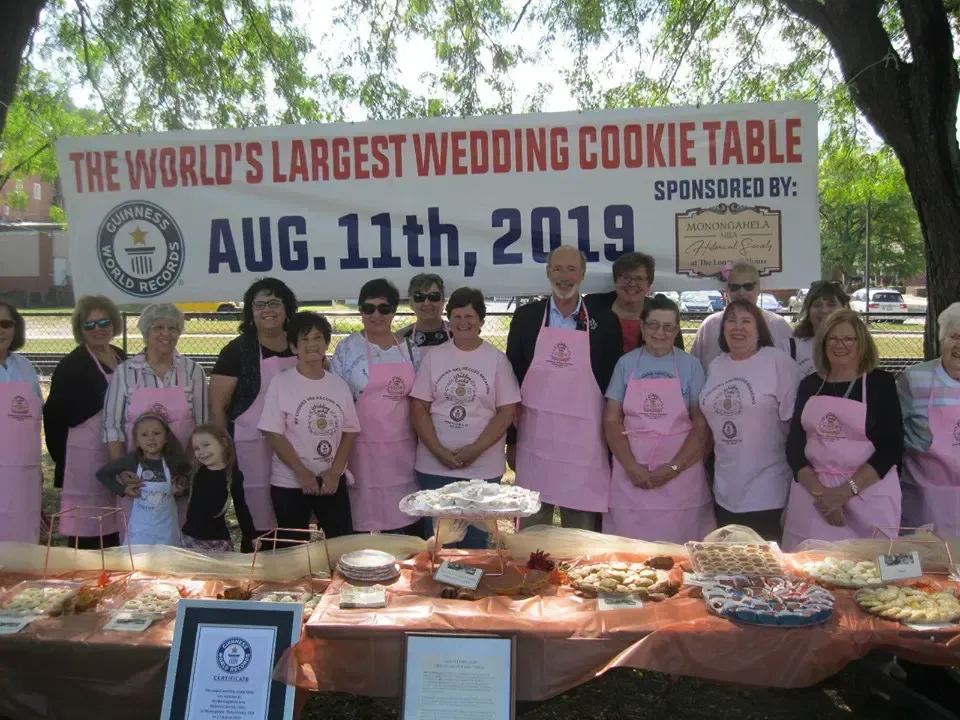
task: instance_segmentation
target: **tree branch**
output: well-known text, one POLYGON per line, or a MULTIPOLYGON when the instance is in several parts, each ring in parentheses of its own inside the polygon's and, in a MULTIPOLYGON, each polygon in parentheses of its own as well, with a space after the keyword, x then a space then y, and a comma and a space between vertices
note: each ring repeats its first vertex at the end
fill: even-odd
POLYGON ((89 46, 87 32, 87 23, 88 19, 92 23, 88 10, 82 0, 75 0, 80 13, 81 27, 81 36, 84 58, 84 62, 86 69, 86 76, 100 99, 104 112, 117 130, 121 132, 125 131, 125 126, 114 117, 94 75, 90 57, 89 46))
POLYGON ((819 29, 824 31, 827 24, 827 19, 824 13, 823 5, 817 0, 779 0, 780 4, 784 6, 794 14, 812 24, 819 29))
POLYGON ((511 33, 516 31, 526 12, 533 0, 527 0, 522 8, 516 21, 513 27, 511 33))
POLYGON ((30 162, 52 146, 52 141, 48 141, 26 158, 15 165, 4 174, 0 176, 0 189, 2 189, 7 182, 20 168, 25 166, 30 162))

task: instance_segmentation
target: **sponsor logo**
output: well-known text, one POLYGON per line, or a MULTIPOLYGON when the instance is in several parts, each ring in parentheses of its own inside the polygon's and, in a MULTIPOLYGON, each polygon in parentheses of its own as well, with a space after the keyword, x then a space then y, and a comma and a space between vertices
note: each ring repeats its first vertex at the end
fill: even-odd
POLYGON ((393 398, 398 398, 406 395, 406 386, 404 380, 398 376, 393 376, 390 380, 387 386, 387 395, 393 398))
POLYGON ((714 409, 717 414, 721 416, 729 416, 740 415, 742 408, 742 402, 739 388, 735 386, 730 386, 725 388, 722 394, 717 397, 714 403, 714 409))
POLYGON ((29 405, 26 399, 23 396, 17 395, 12 398, 9 412, 9 416, 15 420, 21 421, 30 419, 31 415, 29 405))
POLYGON ((465 404, 470 403, 475 399, 477 392, 475 380, 467 372, 457 372, 453 376, 444 386, 444 395, 448 401, 458 404, 465 404))
POLYGON ((453 421, 458 423, 463 421, 467 414, 466 409, 461 405, 454 405, 449 412, 449 416, 453 421))
POLYGON ((818 432, 821 434, 835 437, 840 435, 843 430, 843 425, 839 418, 833 413, 828 413, 822 417, 818 425, 818 432))
POLYGON ((307 425, 312 434, 333 434, 337 432, 339 428, 338 418, 330 406, 321 402, 312 405, 309 410, 307 425))
POLYGON ((100 225, 97 235, 97 250, 102 270, 112 283, 127 294, 145 298, 155 297, 170 289, 179 279, 185 263, 185 248, 183 236, 177 224, 165 210, 152 202, 142 201, 130 201, 121 204, 109 212, 100 225))
POLYGON ((730 421, 727 421, 723 423, 721 430, 722 435, 728 440, 733 440, 737 438, 738 434, 738 429, 734 422, 730 421))
POLYGON ((231 638, 220 645, 217 651, 217 662, 219 667, 225 672, 232 674, 236 674, 241 672, 249 666, 252 656, 252 649, 249 643, 241 638, 231 638))
POLYGON ((559 342, 555 346, 551 353, 551 359, 558 364, 566 364, 570 362, 571 357, 571 353, 567 345, 563 342, 559 342))
POLYGON ((154 403, 147 411, 148 414, 157 416, 169 424, 170 420, 169 412, 166 407, 158 403, 154 403))
POLYGON ((651 392, 645 399, 643 405, 644 412, 648 414, 662 414, 664 408, 663 403, 657 394, 651 392))
POLYGON ((318 455, 323 458, 329 458, 332 454, 333 450, 333 446, 328 440, 323 440, 318 443, 317 450, 318 455))

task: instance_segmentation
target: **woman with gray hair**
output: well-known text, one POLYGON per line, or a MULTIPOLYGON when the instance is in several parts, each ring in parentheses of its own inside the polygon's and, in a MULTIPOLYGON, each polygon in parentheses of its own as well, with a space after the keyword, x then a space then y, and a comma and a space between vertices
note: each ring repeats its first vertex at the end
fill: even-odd
POLYGON ((415 313, 416 321, 398 331, 397 336, 404 340, 408 339, 414 347, 427 348, 444 344, 450 339, 450 329, 442 316, 445 299, 443 279, 438 275, 430 273, 422 273, 414 276, 410 281, 408 289, 408 300, 415 313))
POLYGON ((940 357, 908 368, 898 380, 898 391, 903 418, 905 450, 902 472, 902 522, 905 527, 918 527, 932 522, 940 536, 955 537, 960 533, 960 455, 957 451, 957 444, 960 440, 960 303, 953 303, 938 316, 940 357))
MULTIPOLYGON (((110 508, 116 505, 116 496, 101 485, 96 477, 96 470, 110 459, 101 439, 104 401, 109 381, 116 369, 126 358, 126 353, 110 343, 124 328, 119 310, 111 300, 101 295, 91 295, 78 300, 72 316, 73 334, 78 346, 61 360, 53 373, 49 393, 43 409, 44 429, 47 449, 55 464, 54 486, 62 487, 61 512, 77 507, 110 508)), ((116 516, 104 517, 102 523, 95 518, 105 511, 77 511, 61 517, 58 530, 63 537, 75 538, 79 549, 95 549, 119 546, 118 521, 116 516)))
MULTIPOLYGON (((137 418, 147 412, 163 417, 182 446, 186 447, 193 429, 208 421, 206 376, 200 365, 177 351, 176 346, 184 327, 184 315, 174 304, 155 302, 142 310, 138 326, 144 338, 144 351, 120 364, 110 381, 105 400, 102 439, 106 443, 111 459, 116 460, 134 451, 132 429, 137 418)), ((138 482, 137 478, 128 473, 120 479, 125 482, 138 482)), ((183 502, 180 507, 182 523, 186 507, 183 502)))

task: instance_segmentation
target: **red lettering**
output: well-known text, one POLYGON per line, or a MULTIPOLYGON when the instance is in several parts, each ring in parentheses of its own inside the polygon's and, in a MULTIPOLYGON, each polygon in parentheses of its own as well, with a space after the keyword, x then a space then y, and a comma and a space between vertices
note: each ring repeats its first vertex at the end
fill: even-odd
POLYGON ((602 159, 601 163, 604 169, 617 169, 620 165, 620 146, 619 127, 612 125, 606 125, 601 128, 601 155, 602 159))
POLYGON ((642 167, 643 161, 642 151, 643 143, 643 127, 636 124, 629 124, 624 127, 624 141, 623 146, 625 167, 633 169, 642 167))
POLYGON ((516 162, 516 166, 515 171, 519 173, 524 171, 524 157, 522 149, 523 147, 523 138, 522 129, 516 128, 513 132, 515 145, 514 149, 515 151, 514 155, 516 162))
POLYGON ((351 166, 349 153, 350 147, 350 142, 348 138, 342 137, 333 138, 332 144, 334 165, 333 174, 334 179, 341 180, 345 180, 350 178, 350 166, 351 166))
POLYGON ((709 163, 712 167, 717 165, 717 134, 721 128, 721 121, 706 121, 702 123, 703 128, 708 134, 708 153, 709 163))
POLYGON ((370 173, 365 164, 369 161, 369 155, 366 148, 369 142, 369 137, 365 136, 354 136, 353 140, 354 154, 354 179, 370 179, 370 173))
POLYGON ((546 128, 539 128, 535 129, 527 129, 526 134, 527 145, 526 152, 526 162, 528 171, 534 171, 534 164, 540 172, 547 170, 547 158, 546 154, 547 150, 546 133, 546 128))
POLYGON ((116 151, 107 151, 104 153, 105 163, 105 169, 107 190, 111 192, 116 192, 122 189, 117 181, 116 177, 119 171, 117 164, 118 155, 116 151))
POLYGON ((566 128, 562 127, 555 127, 550 129, 551 157, 551 168, 556 171, 566 171, 569 167, 568 133, 566 128))
POLYGON ((377 179, 383 179, 389 177, 390 172, 389 163, 389 159, 385 153, 386 150, 389 145, 389 137, 381 135, 375 136, 371 139, 371 151, 374 161, 374 165, 372 169, 372 176, 377 179))
POLYGON ((216 160, 215 169, 216 181, 218 185, 229 185, 232 181, 232 147, 228 144, 217 144, 215 147, 215 154, 216 160))
POLYGON ((488 173, 490 165, 489 160, 489 139, 486 131, 471 131, 469 134, 469 142, 471 158, 471 172, 478 175, 488 173))
POLYGON ((100 153, 96 152, 87 152, 85 159, 87 175, 87 182, 88 186, 92 192, 103 192, 104 186, 100 153))
POLYGON ((131 189, 140 190, 142 185, 147 189, 154 189, 156 179, 156 149, 149 150, 149 161, 145 149, 138 149, 134 155, 131 151, 125 151, 125 156, 131 189))
POLYGON ((468 167, 466 162, 467 150, 465 143, 467 139, 467 133, 464 131, 455 131, 450 134, 453 148, 452 151, 452 171, 454 175, 464 175, 468 173, 468 167))
POLYGON ((769 150, 770 163, 775 164, 783 164, 785 159, 783 153, 780 153, 777 146, 778 142, 776 128, 777 121, 774 118, 769 121, 769 128, 770 152, 769 150))
POLYGON ((290 168, 289 181, 292 182, 298 179, 304 182, 308 182, 309 178, 306 155, 306 150, 302 139, 294 139, 291 144, 291 164, 290 168))
POLYGON ((493 169, 495 174, 510 173, 512 166, 512 151, 509 131, 505 130, 494 130, 492 133, 493 169))
POLYGON ((177 157, 176 150, 172 147, 162 147, 159 152, 159 163, 162 187, 169 188, 177 186, 177 171, 176 173, 177 157))
POLYGON ((765 163, 764 125, 762 121, 756 120, 747 120, 745 124, 747 137, 747 164, 760 164, 765 163))
POLYGON ((78 193, 83 193, 83 181, 82 164, 84 157, 84 153, 80 152, 73 152, 68 154, 69 160, 74 164, 75 180, 75 186, 78 193))
POLYGON ((418 133, 413 135, 418 175, 422 177, 432 175, 445 175, 447 166, 448 135, 443 132, 438 145, 436 134, 431 132, 422 136, 418 133))
POLYGON ((403 177, 403 162, 402 149, 407 139, 406 135, 400 134, 394 134, 389 136, 390 142, 394 149, 395 161, 395 169, 394 176, 398 178, 403 177))
POLYGON ((588 170, 596 169, 598 164, 596 150, 587 151, 587 143, 595 145, 597 140, 597 132, 595 126, 582 126, 579 130, 578 134, 579 156, 579 162, 581 169, 588 170))
POLYGON ((201 184, 205 186, 211 186, 216 184, 216 179, 208 174, 207 149, 205 145, 201 145, 199 150, 200 166, 200 176, 201 184))
POLYGON ((677 163, 676 150, 676 124, 671 122, 667 125, 668 143, 668 159, 669 167, 676 167, 677 163))
POLYGON ((724 145, 721 163, 724 165, 730 164, 731 160, 735 160, 737 164, 744 164, 743 151, 738 126, 736 121, 726 121, 725 126, 724 145))
POLYGON ((647 167, 666 167, 666 161, 662 149, 662 139, 664 128, 663 123, 651 123, 646 126, 647 167))
POLYGON ((180 146, 180 174, 182 181, 183 187, 199 186, 199 181, 195 167, 197 158, 196 155, 196 148, 192 146, 180 146))
POLYGON ((287 182, 287 177, 280 170, 280 159, 279 161, 280 152, 279 141, 271 141, 272 153, 273 182, 276 184, 287 182))
POLYGON ((696 165, 696 160, 691 154, 695 146, 695 141, 689 136, 696 130, 696 124, 693 122, 682 122, 680 125, 680 165, 683 167, 692 167, 696 165))
POLYGON ((802 154, 799 150, 801 142, 800 132, 802 123, 801 119, 797 118, 786 118, 786 133, 787 137, 786 146, 786 161, 789 163, 801 163, 803 159, 802 154))
POLYGON ((310 142, 311 156, 311 176, 314 182, 321 178, 326 182, 329 178, 328 155, 328 145, 326 139, 320 138, 312 138, 310 142))
POLYGON ((258 142, 252 142, 246 145, 246 159, 247 163, 250 167, 246 174, 246 179, 249 184, 257 184, 261 182, 263 178, 263 168, 259 158, 262 156, 262 145, 258 142))

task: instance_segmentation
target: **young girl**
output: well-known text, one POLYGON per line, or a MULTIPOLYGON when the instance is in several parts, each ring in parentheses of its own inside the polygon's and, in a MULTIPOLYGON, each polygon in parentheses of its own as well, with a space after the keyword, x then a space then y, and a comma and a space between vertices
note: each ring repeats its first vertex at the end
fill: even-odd
POLYGON ((136 449, 134 453, 108 463, 97 472, 97 478, 106 487, 122 497, 127 520, 127 543, 133 545, 166 545, 177 546, 181 544, 176 498, 188 492, 187 468, 179 443, 162 417, 147 413, 139 417, 134 424, 133 433, 136 449), (135 473, 139 482, 126 484, 119 478, 123 472, 135 473))
POLYGON ((191 448, 192 481, 186 521, 183 526, 183 547, 197 550, 220 551, 233 551, 234 548, 226 522, 226 513, 232 500, 239 525, 244 537, 254 537, 255 533, 252 517, 245 501, 243 486, 243 475, 236 465, 233 444, 226 432, 214 425, 202 425, 194 430, 190 440, 191 448))

